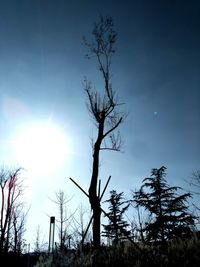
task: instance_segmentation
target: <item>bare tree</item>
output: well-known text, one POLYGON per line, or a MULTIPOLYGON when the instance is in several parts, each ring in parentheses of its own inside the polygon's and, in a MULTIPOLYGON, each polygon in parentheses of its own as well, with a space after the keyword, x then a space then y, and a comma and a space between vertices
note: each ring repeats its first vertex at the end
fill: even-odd
POLYGON ((35 238, 33 242, 34 246, 34 248, 33 248, 35 253, 40 253, 45 250, 47 250, 48 244, 48 243, 44 241, 44 237, 43 237, 41 229, 39 224, 36 229, 36 233, 35 238))
POLYGON ((200 170, 197 170, 193 172, 192 175, 191 179, 189 183, 191 184, 189 185, 195 188, 195 190, 196 191, 192 192, 198 195, 200 195, 200 170))
POLYGON ((12 251, 15 253, 21 253, 23 250, 25 244, 25 240, 23 239, 25 231, 26 231, 25 225, 26 223, 26 219, 29 209, 25 210, 25 207, 23 202, 18 202, 14 207, 12 217, 12 226, 13 224, 12 233, 12 251))
POLYGON ((92 145, 93 153, 92 172, 89 190, 89 197, 90 203, 93 213, 93 244, 96 248, 100 246, 100 219, 101 215, 100 198, 97 192, 99 188, 97 188, 99 172, 99 159, 101 150, 107 150, 120 151, 121 143, 121 137, 119 132, 117 129, 124 119, 125 115, 119 111, 119 106, 122 105, 118 101, 114 90, 111 83, 111 69, 112 57, 115 51, 114 49, 114 45, 117 39, 117 34, 113 28, 113 21, 111 17, 100 17, 99 22, 95 23, 93 32, 94 42, 88 42, 84 37, 84 43, 88 48, 87 58, 95 57, 100 71, 102 75, 104 84, 104 88, 102 92, 99 92, 94 89, 91 82, 85 79, 84 87, 87 98, 87 106, 97 128, 97 136, 92 145))
POLYGON ((56 198, 57 199, 52 201, 58 206, 59 212, 58 219, 56 219, 56 220, 58 224, 57 228, 58 228, 59 245, 59 249, 62 251, 64 250, 66 246, 70 243, 66 244, 67 240, 69 241, 70 237, 69 230, 70 226, 69 228, 73 215, 74 214, 68 215, 67 212, 67 203, 72 199, 70 198, 69 200, 63 190, 61 190, 55 193, 56 198))
MULTIPOLYGON (((189 191, 191 193, 196 196, 197 196, 197 201, 195 204, 193 201, 192 205, 193 205, 195 209, 195 213, 197 213, 198 220, 198 224, 200 224, 200 215, 199 217, 200 208, 198 199, 200 195, 200 170, 195 170, 197 171, 193 171, 192 174, 191 178, 187 181, 186 179, 186 182, 190 185, 191 189, 189 191)), ((187 192, 188 190, 188 189, 186 190, 187 192)))
POLYGON ((24 226, 25 220, 25 212, 22 216, 22 209, 19 214, 19 209, 21 204, 20 197, 22 197, 24 189, 23 183, 23 179, 21 179, 21 167, 13 171, 2 168, 0 172, 0 186, 1 190, 0 205, 1 203, 0 212, 0 253, 7 253, 9 249, 11 242, 12 238, 14 245, 14 250, 16 251, 18 243, 18 247, 20 242, 20 241, 25 230, 24 226))
MULTIPOLYGON (((130 203, 131 205, 134 209, 134 214, 131 219, 129 219, 130 222, 132 235, 133 235, 136 242, 139 242, 137 241, 144 243, 145 239, 144 233, 145 225, 150 223, 151 221, 151 214, 146 211, 145 210, 145 209, 137 205, 134 205, 132 201, 130 203)), ((134 195, 134 192, 133 193, 134 195)))
POLYGON ((73 216, 73 232, 72 232, 74 248, 75 247, 82 245, 80 244, 84 245, 84 243, 89 243, 91 238, 91 233, 87 231, 86 231, 91 215, 87 208, 83 208, 83 206, 81 203, 77 210, 76 216, 73 216))

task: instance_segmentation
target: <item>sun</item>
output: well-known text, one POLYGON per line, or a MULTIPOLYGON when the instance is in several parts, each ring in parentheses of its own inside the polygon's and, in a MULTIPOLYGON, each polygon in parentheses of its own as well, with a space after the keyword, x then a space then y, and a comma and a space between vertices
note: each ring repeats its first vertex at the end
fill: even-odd
POLYGON ((16 155, 18 163, 30 171, 36 173, 46 174, 51 172, 57 169, 64 163, 66 159, 67 153, 69 153, 70 147, 66 137, 59 128, 54 125, 44 124, 36 124, 26 128, 21 131, 16 139, 15 146, 16 155))

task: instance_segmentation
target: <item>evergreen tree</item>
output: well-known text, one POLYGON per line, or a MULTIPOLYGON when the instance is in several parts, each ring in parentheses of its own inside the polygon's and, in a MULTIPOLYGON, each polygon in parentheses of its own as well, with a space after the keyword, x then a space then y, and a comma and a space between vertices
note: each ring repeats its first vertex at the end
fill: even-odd
POLYGON ((182 188, 176 186, 170 187, 165 179, 166 173, 165 174, 166 167, 163 166, 159 169, 152 169, 151 176, 150 178, 145 178, 141 187, 139 191, 135 192, 133 198, 137 206, 142 206, 151 213, 152 219, 146 226, 144 230, 146 234, 147 241, 161 242, 164 243, 165 241, 173 239, 175 237, 184 237, 190 234, 191 231, 194 226, 194 217, 189 213, 188 208, 186 204, 188 199, 192 195, 189 193, 178 195, 176 191, 182 188))
POLYGON ((123 192, 122 192, 118 194, 115 190, 111 190, 113 191, 110 191, 110 199, 109 199, 104 202, 108 202, 110 204, 109 207, 109 211, 108 215, 109 219, 109 224, 107 225, 103 225, 104 229, 103 236, 109 237, 112 240, 116 243, 117 243, 125 238, 125 237, 130 235, 130 231, 126 230, 129 225, 124 219, 123 216, 125 212, 128 209, 129 205, 128 203, 127 205, 127 201, 124 201, 123 192))

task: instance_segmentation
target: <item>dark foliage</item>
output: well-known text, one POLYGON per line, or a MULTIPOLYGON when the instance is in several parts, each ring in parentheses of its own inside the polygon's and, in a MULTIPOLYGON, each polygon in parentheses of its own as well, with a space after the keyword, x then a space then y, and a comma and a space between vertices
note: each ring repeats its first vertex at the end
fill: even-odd
POLYGON ((129 242, 124 242, 117 245, 109 246, 110 247, 104 246, 97 249, 91 248, 85 251, 68 251, 64 253, 55 253, 51 255, 44 255, 40 257, 38 262, 35 267, 42 267, 46 266, 57 267, 111 267, 119 266, 128 267, 175 267, 179 266, 188 267, 195 267, 200 266, 200 241, 195 233, 191 237, 185 240, 177 239, 166 243, 165 247, 157 245, 148 245, 140 244, 142 251, 137 250, 134 245, 129 242))
POLYGON ((164 243, 166 240, 170 240, 177 236, 182 238, 188 236, 194 228, 194 221, 195 217, 190 214, 188 210, 187 201, 191 194, 189 193, 178 195, 177 190, 182 188, 176 186, 170 187, 165 179, 166 173, 165 174, 166 167, 163 166, 159 169, 152 169, 151 176, 150 178, 145 178, 141 187, 139 191, 135 192, 133 198, 137 206, 143 206, 151 215, 152 220, 148 223, 144 229, 146 236, 146 241, 160 242, 164 243))
POLYGON ((124 219, 123 216, 125 212, 128 209, 129 205, 128 203, 127 205, 127 201, 124 201, 123 192, 119 193, 119 194, 114 190, 113 190, 109 193, 111 194, 110 199, 109 199, 104 202, 108 202, 110 204, 109 207, 109 214, 108 212, 109 220, 109 224, 105 225, 103 225, 104 227, 103 237, 104 235, 114 241, 114 243, 118 243, 119 241, 124 239, 128 236, 130 236, 130 231, 126 230, 129 225, 124 219))
POLYGON ((9 253, 5 255, 1 255, 0 258, 0 266, 3 267, 17 267, 15 266, 24 267, 31 267, 35 266, 39 258, 40 254, 35 253, 31 254, 18 254, 11 252, 9 252, 9 253))

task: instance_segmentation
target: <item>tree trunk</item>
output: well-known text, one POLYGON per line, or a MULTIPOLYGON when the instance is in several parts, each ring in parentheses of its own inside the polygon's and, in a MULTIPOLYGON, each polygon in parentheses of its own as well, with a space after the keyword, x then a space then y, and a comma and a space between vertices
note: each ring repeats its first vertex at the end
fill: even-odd
POLYGON ((94 146, 93 161, 93 165, 91 181, 89 189, 89 198, 91 206, 93 213, 93 244, 95 248, 101 247, 100 246, 100 233, 101 219, 101 215, 100 200, 98 195, 97 194, 97 185, 99 170, 99 156, 101 144, 103 138, 103 134, 104 122, 103 122, 99 124, 98 132, 98 136, 94 146))
POLYGON ((93 244, 95 248, 99 248, 101 243, 100 238, 101 233, 100 229, 101 223, 101 215, 100 202, 98 197, 97 196, 95 203, 95 205, 93 205, 93 244))

